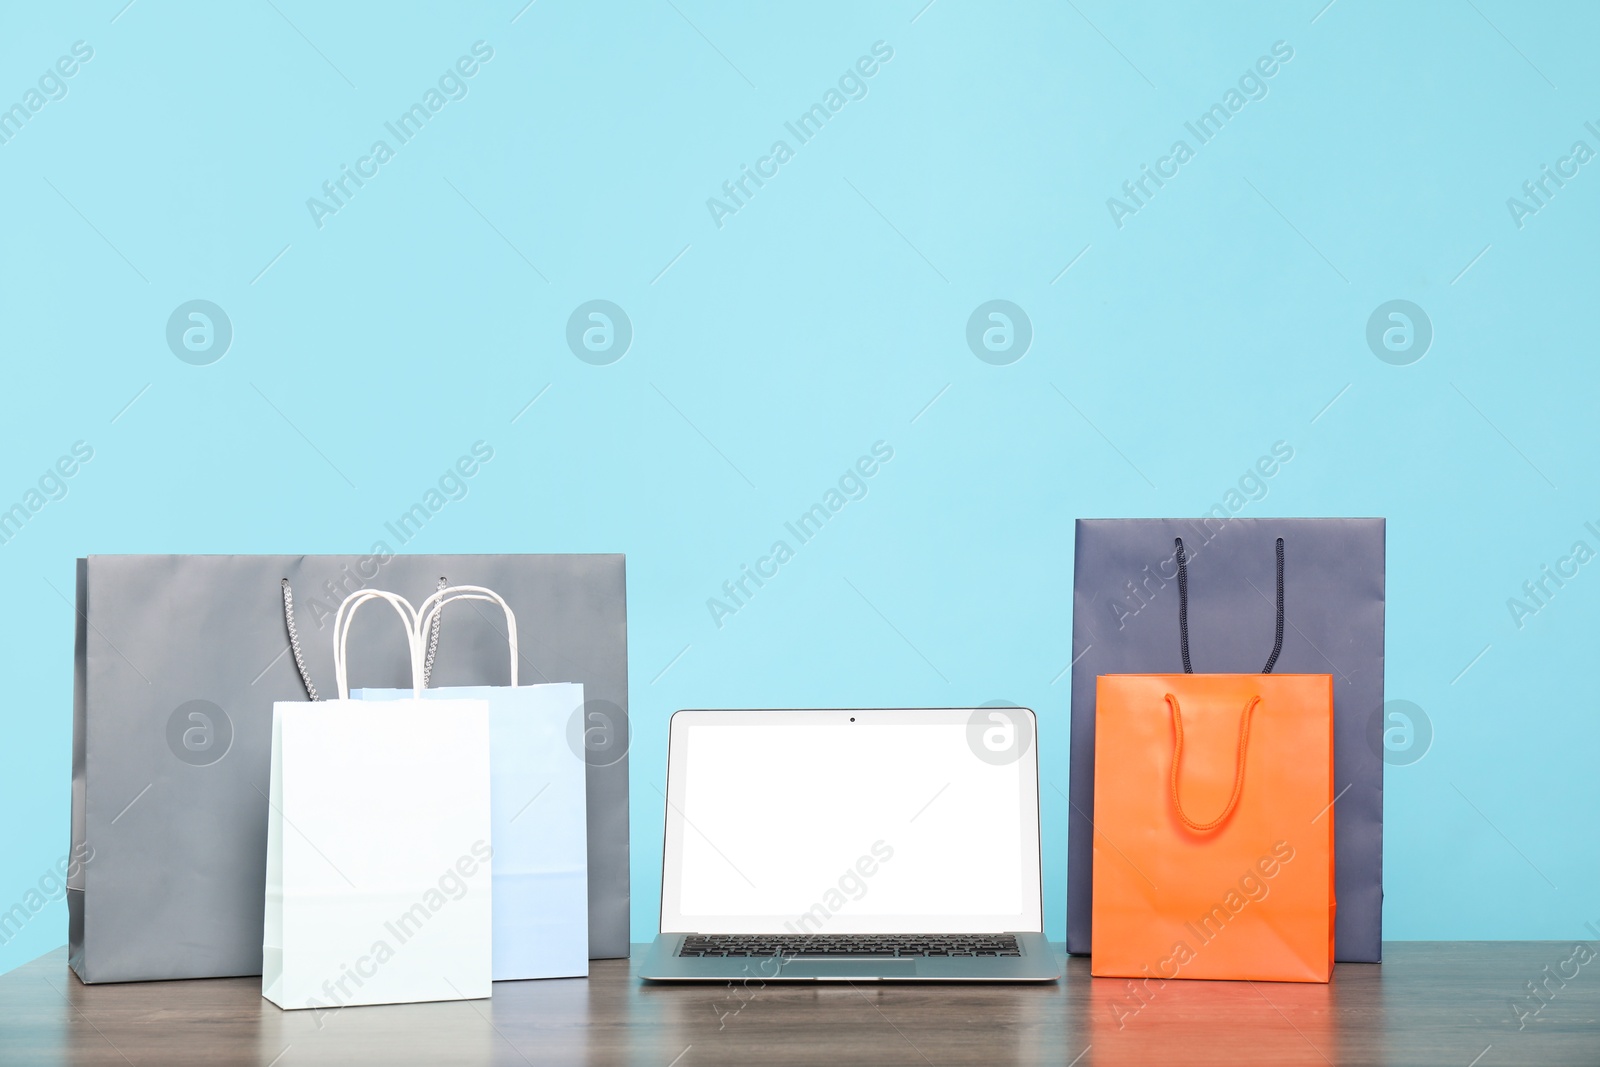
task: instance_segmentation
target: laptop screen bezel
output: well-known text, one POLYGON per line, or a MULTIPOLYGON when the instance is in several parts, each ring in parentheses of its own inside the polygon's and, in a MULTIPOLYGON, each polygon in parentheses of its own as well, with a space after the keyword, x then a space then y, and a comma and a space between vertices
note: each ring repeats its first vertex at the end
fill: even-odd
POLYGON ((680 902, 683 869, 680 842, 685 831, 684 806, 686 751, 689 730, 696 725, 749 725, 787 721, 837 723, 841 730, 862 722, 907 726, 968 724, 977 713, 996 710, 1027 716, 1029 748, 1019 759, 1022 838, 1033 846, 1020 849, 1020 883, 1025 889, 1020 912, 996 914, 924 916, 901 922, 885 916, 854 918, 842 913, 831 916, 825 933, 965 933, 1042 932, 1042 889, 1036 716, 1031 709, 1006 706, 999 708, 681 709, 670 720, 666 799, 663 834, 660 929, 663 934, 683 933, 722 934, 787 932, 796 915, 742 916, 684 914, 680 902))

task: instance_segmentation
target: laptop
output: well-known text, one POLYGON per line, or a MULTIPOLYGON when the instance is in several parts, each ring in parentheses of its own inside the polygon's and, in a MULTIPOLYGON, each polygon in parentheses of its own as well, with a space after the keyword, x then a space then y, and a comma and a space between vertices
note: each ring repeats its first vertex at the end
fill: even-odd
POLYGON ((950 709, 680 710, 670 720, 660 933, 641 962, 640 977, 656 981, 1053 981, 1061 966, 1043 936, 1035 717, 1029 709, 1008 706, 950 709))

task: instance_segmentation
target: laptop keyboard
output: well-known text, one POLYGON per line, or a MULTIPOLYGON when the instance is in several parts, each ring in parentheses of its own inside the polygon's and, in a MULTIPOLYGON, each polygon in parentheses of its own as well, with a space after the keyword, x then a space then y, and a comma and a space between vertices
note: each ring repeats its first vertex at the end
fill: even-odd
POLYGON ((900 958, 915 957, 1017 957, 1021 954, 1014 936, 1002 934, 970 935, 690 935, 685 937, 678 957, 802 957, 900 958))

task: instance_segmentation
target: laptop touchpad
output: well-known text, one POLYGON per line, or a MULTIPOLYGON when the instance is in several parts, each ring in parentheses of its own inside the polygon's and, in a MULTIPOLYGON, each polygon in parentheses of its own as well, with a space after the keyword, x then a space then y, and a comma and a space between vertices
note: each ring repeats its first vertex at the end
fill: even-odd
POLYGON ((782 976, 802 977, 855 978, 914 976, 917 970, 916 960, 887 959, 850 961, 846 960, 816 960, 798 959, 785 964, 780 972, 782 976))

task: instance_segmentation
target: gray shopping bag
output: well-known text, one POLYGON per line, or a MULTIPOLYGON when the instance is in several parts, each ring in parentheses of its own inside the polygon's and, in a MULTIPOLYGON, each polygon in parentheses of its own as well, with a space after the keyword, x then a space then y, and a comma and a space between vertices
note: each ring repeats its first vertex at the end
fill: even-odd
MULTIPOLYGON (((373 585, 421 603, 445 581, 497 589, 517 613, 523 682, 579 682, 586 700, 573 710, 565 738, 572 758, 586 763, 590 957, 627 957, 629 947, 626 624, 624 562, 622 555, 395 555, 376 551, 368 556, 98 556, 78 561, 72 809, 72 846, 93 848, 93 860, 68 881, 69 962, 85 983, 261 974, 272 703, 308 699, 304 676, 330 696, 335 688, 331 636, 337 606, 349 592, 373 585), (300 653, 292 649, 285 617, 286 591, 291 593, 300 653)), ((430 680, 436 686, 508 684, 507 639, 499 610, 462 602, 445 611, 430 680)), ((374 619, 362 619, 349 637, 357 686, 394 687, 411 684, 405 648, 374 619)))
POLYGON ((1181 538, 1187 559, 1189 656, 1197 673, 1258 673, 1273 649, 1276 620, 1276 540, 1284 539, 1284 635, 1275 673, 1331 673, 1334 683, 1336 890, 1336 960, 1374 963, 1381 959, 1383 750, 1372 742, 1384 700, 1385 523, 1383 519, 1247 519, 1229 518, 1080 520, 1076 524, 1073 624, 1068 864, 1067 950, 1087 954, 1091 950, 1096 678, 1106 674, 1178 673, 1186 668, 1180 630, 1176 540, 1181 538))

